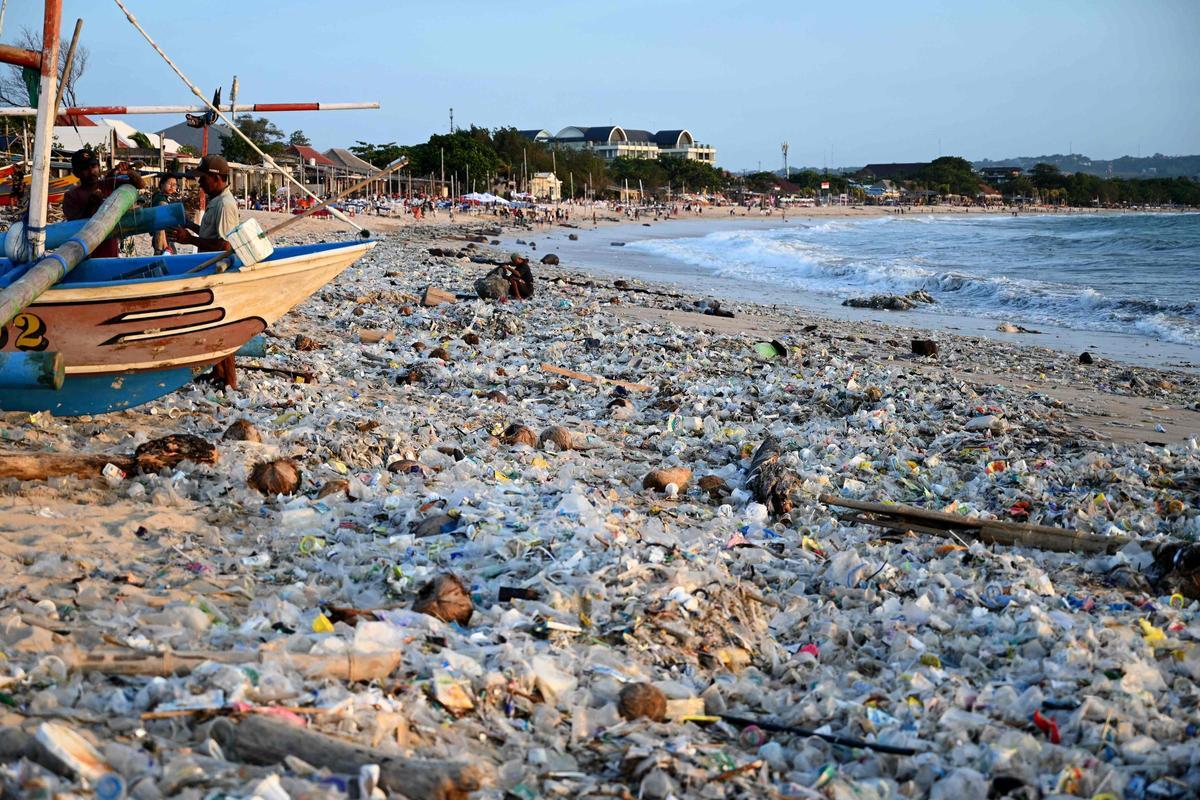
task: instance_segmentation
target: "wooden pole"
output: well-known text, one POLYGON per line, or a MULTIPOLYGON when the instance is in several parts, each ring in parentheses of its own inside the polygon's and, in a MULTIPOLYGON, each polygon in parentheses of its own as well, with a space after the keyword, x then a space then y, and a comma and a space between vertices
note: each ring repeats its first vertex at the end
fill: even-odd
POLYGON ((56 94, 54 107, 56 118, 58 108, 60 108, 64 93, 71 79, 71 72, 76 51, 83 24, 83 20, 81 18, 76 21, 73 34, 64 63, 62 78, 56 94))
POLYGON ((29 207, 26 225, 26 235, 32 255, 36 259, 43 255, 45 248, 45 229, 48 210, 50 170, 50 160, 56 109, 54 105, 57 94, 57 72, 61 17, 61 0, 44 0, 42 51, 40 68, 39 97, 32 162, 29 207))
POLYGON ((379 788, 394 795, 432 800, 463 800, 491 783, 495 769, 482 761, 439 761, 407 758, 362 746, 257 713, 237 723, 225 718, 216 719, 211 730, 214 740, 233 758, 253 764, 271 765, 284 763, 290 756, 312 766, 341 772, 354 771, 367 764, 379 765, 379 788))

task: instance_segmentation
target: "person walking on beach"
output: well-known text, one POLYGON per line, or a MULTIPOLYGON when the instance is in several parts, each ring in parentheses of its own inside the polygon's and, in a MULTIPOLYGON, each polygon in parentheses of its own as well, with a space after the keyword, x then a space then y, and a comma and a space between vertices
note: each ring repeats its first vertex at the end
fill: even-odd
MULTIPOLYGON (((66 220, 80 220, 92 217, 106 198, 114 192, 118 184, 127 181, 139 190, 145 189, 145 183, 141 175, 127 162, 123 161, 116 165, 110 175, 102 179, 100 172, 100 163, 94 151, 89 148, 83 148, 72 155, 72 173, 80 182, 63 196, 63 212, 66 220)), ((95 258, 115 257, 119 256, 119 242, 117 237, 108 237, 90 254, 95 258)))
MULTIPOLYGON (((207 199, 205 212, 198 226, 193 223, 174 231, 178 243, 193 244, 202 252, 228 251, 232 249, 225 237, 240 224, 237 202, 229 188, 230 169, 226 159, 218 155, 209 155, 202 158, 196 171, 189 173, 189 177, 196 177, 207 199)), ((213 376, 229 388, 238 388, 233 354, 214 365, 213 376)))

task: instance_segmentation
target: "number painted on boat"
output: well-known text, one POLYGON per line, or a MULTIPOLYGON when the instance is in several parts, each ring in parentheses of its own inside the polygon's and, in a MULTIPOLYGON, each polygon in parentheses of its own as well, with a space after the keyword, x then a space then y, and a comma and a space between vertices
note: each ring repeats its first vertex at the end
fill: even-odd
MULTIPOLYGON (((35 314, 27 313, 21 313, 13 321, 12 326, 16 332, 14 346, 19 350, 39 352, 48 349, 48 340, 45 336, 46 326, 43 320, 35 314)), ((8 328, 0 328, 0 349, 7 345, 10 336, 8 328)))

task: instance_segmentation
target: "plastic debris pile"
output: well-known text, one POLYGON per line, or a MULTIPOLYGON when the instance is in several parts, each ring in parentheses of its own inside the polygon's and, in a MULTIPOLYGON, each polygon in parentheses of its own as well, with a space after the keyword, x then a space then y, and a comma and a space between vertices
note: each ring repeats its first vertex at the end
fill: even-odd
POLYGON ((660 299, 543 266, 531 301, 419 304, 426 285, 465 293, 490 266, 427 252, 457 229, 399 232, 283 321, 237 393, 197 384, 139 410, 83 421, 5 414, 2 435, 9 449, 124 452, 165 433, 195 433, 218 446, 217 462, 138 474, 3 483, 0 495, 0 704, 4 786, 17 794, 81 789, 139 798, 405 795, 508 797, 1189 797, 1200 787, 1200 606, 1187 596, 1146 594, 1110 578, 1146 566, 1142 547, 1099 558, 961 542, 846 523, 815 497, 825 493, 1155 540, 1200 538, 1200 448, 1194 440, 1155 445, 1102 442, 1083 434, 1064 403, 1038 392, 976 384, 971 374, 1046 373, 1168 403, 1195 403, 1197 378, 1121 366, 1078 366, 1054 352, 942 336, 938 362, 920 363, 896 330, 737 306, 742 333, 699 316, 690 328, 653 318, 660 299), (801 491, 790 514, 772 514, 746 486, 751 456, 767 435, 778 437, 801 491), (300 732, 287 758, 266 751, 272 724, 300 732), (754 328, 773 325, 786 331, 765 347, 754 328))

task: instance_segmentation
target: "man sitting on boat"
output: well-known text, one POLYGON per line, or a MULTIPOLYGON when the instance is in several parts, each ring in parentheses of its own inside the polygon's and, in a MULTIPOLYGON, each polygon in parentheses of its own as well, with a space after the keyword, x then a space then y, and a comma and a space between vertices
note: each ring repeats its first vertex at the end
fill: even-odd
MULTIPOLYGON (((229 188, 230 170, 227 160, 220 155, 207 155, 202 158, 197 169, 187 175, 196 178, 207 199, 205 211, 198 226, 190 222, 187 227, 176 229, 175 236, 177 243, 193 244, 202 252, 226 251, 232 249, 225 238, 240 222, 237 202, 229 188)), ((213 374, 216 379, 231 388, 236 388, 237 384, 234 359, 231 355, 214 365, 213 374)))
MULTIPOLYGON (((109 176, 101 179, 99 159, 91 148, 84 148, 72 154, 72 173, 80 180, 77 185, 65 193, 62 206, 65 220, 87 219, 93 216, 107 197, 112 194, 120 183, 127 181, 140 190, 145 188, 145 183, 140 173, 125 161, 117 165, 109 176)), ((102 242, 91 254, 95 258, 116 257, 120 254, 118 237, 110 237, 102 242)))
POLYGON ((240 222, 237 202, 229 188, 230 170, 227 160, 220 155, 207 155, 202 158, 197 169, 187 175, 197 178, 201 189, 206 197, 206 208, 199 225, 190 222, 187 227, 176 229, 175 236, 178 244, 195 244, 200 252, 215 252, 231 249, 225 238, 240 222))

